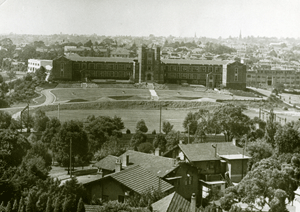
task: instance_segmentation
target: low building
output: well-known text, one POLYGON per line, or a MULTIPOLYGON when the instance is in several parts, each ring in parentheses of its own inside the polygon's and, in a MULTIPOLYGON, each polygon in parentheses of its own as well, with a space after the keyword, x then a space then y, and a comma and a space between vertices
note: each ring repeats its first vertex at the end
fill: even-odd
MULTIPOLYGON (((116 165, 115 172, 102 177, 103 178, 98 179, 88 182, 87 181, 82 183, 87 190, 89 198, 99 198, 103 201, 112 201, 117 200, 120 202, 124 202, 125 198, 127 198, 133 195, 138 194, 140 195, 148 191, 154 190, 158 190, 163 193, 168 194, 174 191, 174 186, 166 182, 149 171, 139 166, 134 166, 127 168, 129 169, 122 170, 122 164, 120 161, 116 161, 116 165)), ((77 180, 80 182, 80 179, 77 180)))
MULTIPOLYGON (((122 164, 121 169, 125 170, 133 166, 139 165, 141 167, 149 171, 153 174, 165 181, 173 185, 175 191, 185 198, 189 200, 194 192, 198 199, 200 195, 198 191, 198 173, 196 168, 187 163, 180 163, 175 159, 159 156, 159 151, 156 151, 157 155, 149 154, 144 153, 131 150, 129 150, 119 157, 122 164)), ((115 156, 108 156, 93 165, 97 167, 97 168, 103 170, 103 174, 107 173, 111 173, 116 171, 115 166, 116 160, 115 156)))
POLYGON ((247 167, 248 161, 250 157, 244 154, 243 148, 238 147, 231 143, 227 142, 223 142, 221 143, 214 143, 216 144, 208 143, 180 144, 175 147, 171 150, 165 153, 164 156, 172 158, 176 158, 191 164, 197 168, 199 176, 199 186, 202 197, 207 196, 210 189, 215 188, 224 191, 227 185, 232 185, 232 183, 236 183, 240 182, 243 177, 247 175, 247 167))
POLYGON ((36 70, 41 68, 42 67, 43 67, 48 70, 50 68, 48 67, 53 67, 53 62, 52 60, 48 60, 34 59, 29 59, 28 62, 28 72, 33 73, 35 73, 36 70))

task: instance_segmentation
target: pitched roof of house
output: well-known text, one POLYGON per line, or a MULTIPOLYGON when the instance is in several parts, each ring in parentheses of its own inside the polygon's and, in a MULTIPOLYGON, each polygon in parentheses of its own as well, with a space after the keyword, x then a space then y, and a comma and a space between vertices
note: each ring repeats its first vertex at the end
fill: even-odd
POLYGON ((124 164, 124 158, 127 154, 129 157, 129 167, 133 165, 138 165, 150 171, 157 176, 161 177, 165 176, 178 167, 177 165, 174 165, 174 159, 160 156, 156 156, 156 155, 139 152, 131 150, 129 150, 119 157, 122 161, 123 166, 124 164))
POLYGON ((162 191, 160 192, 165 192, 169 190, 174 188, 174 186, 166 182, 153 174, 149 171, 139 166, 134 166, 127 169, 107 175, 103 178, 102 179, 112 178, 130 189, 140 194, 141 194, 149 189, 159 189, 162 191))
MULTIPOLYGON (((177 193, 175 192, 172 193, 158 201, 152 204, 153 211, 156 212, 173 212, 178 211, 181 209, 182 212, 190 212, 190 202, 177 193)), ((200 208, 199 210, 197 207, 196 212, 200 212, 200 208)))
POLYGON ((70 56, 66 56, 66 58, 72 61, 89 62, 113 62, 118 63, 116 62, 125 63, 132 63, 134 60, 134 58, 122 58, 106 57, 86 57, 70 56))
POLYGON ((85 212, 98 212, 99 210, 100 208, 101 210, 101 206, 99 205, 84 205, 85 209, 85 212))
POLYGON ((118 157, 110 155, 107 156, 98 162, 93 165, 94 167, 98 167, 102 169, 111 170, 109 171, 114 171, 115 167, 115 163, 118 158, 118 157))
POLYGON ((126 49, 122 48, 118 48, 116 49, 111 51, 112 56, 114 54, 124 54, 129 55, 130 53, 130 51, 126 49))
POLYGON ((178 145, 179 147, 188 159, 190 161, 201 161, 216 160, 220 160, 220 157, 217 155, 232 155, 243 154, 243 149, 234 145, 230 142, 224 142, 220 143, 204 143, 184 144, 180 144, 178 145), (211 145, 217 145, 217 153, 218 153, 215 157, 215 148, 211 145))

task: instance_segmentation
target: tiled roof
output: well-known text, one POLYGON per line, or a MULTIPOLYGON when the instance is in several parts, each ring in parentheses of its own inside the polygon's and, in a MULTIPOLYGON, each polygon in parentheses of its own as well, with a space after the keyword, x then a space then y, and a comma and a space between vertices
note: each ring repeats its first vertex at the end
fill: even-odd
POLYGON ((166 182, 153 174, 149 171, 139 166, 134 166, 129 168, 122 171, 107 175, 102 179, 105 179, 110 177, 132 190, 140 194, 141 194, 149 189, 160 189, 162 193, 174 188, 175 187, 166 182))
POLYGON ((221 158, 217 156, 215 158, 215 148, 211 146, 217 144, 217 153, 220 155, 228 155, 243 154, 243 149, 234 145, 230 142, 223 142, 221 143, 205 143, 185 144, 180 144, 178 145, 181 150, 185 154, 189 161, 203 161, 214 160, 218 160, 221 158))
MULTIPOLYGON (((177 212, 175 211, 189 212, 191 211, 190 206, 191 203, 184 198, 182 196, 175 192, 174 192, 169 195, 158 201, 152 204, 153 211, 156 212, 177 212)), ((200 212, 200 208, 199 210, 197 207, 196 212, 200 212)))
POLYGON ((111 54, 128 54, 129 56, 130 52, 130 51, 126 49, 120 48, 118 48, 116 49, 112 51, 111 50, 111 54))
POLYGON ((112 171, 115 169, 115 163, 118 158, 118 157, 110 155, 107 156, 98 162, 93 165, 95 167, 112 171))
POLYGON ((195 60, 179 59, 162 59, 161 61, 166 64, 182 64, 199 65, 223 65, 228 63, 228 61, 224 61, 210 60, 195 60))
POLYGON ((89 62, 113 62, 118 63, 116 62, 123 63, 131 63, 133 62, 135 58, 122 58, 106 57, 84 57, 70 56, 66 56, 66 58, 72 61, 89 62))
POLYGON ((129 167, 133 165, 138 165, 150 171, 157 176, 162 177, 163 177, 178 167, 177 165, 174 165, 174 159, 160 156, 156 156, 156 155, 139 152, 131 150, 129 150, 119 157, 122 161, 123 166, 124 165, 123 158, 124 160, 124 156, 128 155, 129 157, 129 167))
POLYGON ((84 205, 85 209, 85 212, 98 212, 99 210, 100 208, 101 210, 101 206, 99 205, 84 205))

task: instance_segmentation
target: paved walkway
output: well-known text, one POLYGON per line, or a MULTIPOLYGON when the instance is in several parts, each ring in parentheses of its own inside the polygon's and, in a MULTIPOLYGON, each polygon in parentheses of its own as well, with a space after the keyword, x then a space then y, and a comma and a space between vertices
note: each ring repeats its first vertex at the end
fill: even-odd
POLYGON ((147 88, 148 86, 151 96, 151 100, 153 100, 158 101, 159 99, 159 98, 155 90, 154 91, 154 87, 153 83, 148 83, 147 88))

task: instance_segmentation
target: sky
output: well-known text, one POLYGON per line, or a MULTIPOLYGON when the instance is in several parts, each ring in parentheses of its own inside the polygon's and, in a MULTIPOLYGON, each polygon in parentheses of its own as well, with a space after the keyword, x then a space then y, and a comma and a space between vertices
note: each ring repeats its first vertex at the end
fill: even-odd
POLYGON ((238 37, 241 31, 243 37, 247 36, 286 37, 300 38, 300 0, 0 0, 0 34, 12 33, 23 34, 93 34, 111 36, 120 35, 143 36, 148 36, 152 34, 156 36, 167 36, 172 35, 178 37, 192 37, 196 35, 198 37, 226 38, 230 36, 234 37, 238 37))

